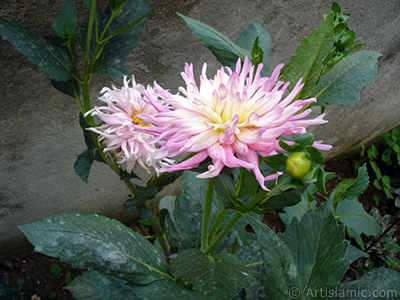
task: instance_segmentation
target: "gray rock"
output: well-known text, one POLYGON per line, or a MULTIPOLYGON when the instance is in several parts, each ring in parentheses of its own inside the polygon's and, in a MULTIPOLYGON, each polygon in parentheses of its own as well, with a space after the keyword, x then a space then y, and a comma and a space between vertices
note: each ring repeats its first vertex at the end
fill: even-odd
MULTIPOLYGON (((87 185, 74 174, 73 164, 78 154, 85 149, 81 130, 78 124, 78 110, 74 100, 53 89, 46 75, 42 73, 6 41, 0 40, 0 64, 2 80, 0 88, 2 108, 0 112, 1 131, 0 202, 0 257, 9 257, 29 251, 29 244, 17 228, 18 225, 34 222, 46 216, 67 212, 98 213, 129 223, 133 216, 124 212, 122 206, 129 193, 123 184, 106 165, 95 164, 87 185)), ((259 21, 270 34, 273 42, 270 64, 272 68, 280 62, 288 63, 302 37, 321 24, 322 15, 330 11, 330 2, 307 0, 302 1, 222 0, 185 1, 175 0, 150 0, 150 4, 161 14, 149 18, 137 48, 132 52, 127 62, 128 69, 134 74, 137 81, 146 85, 156 80, 160 85, 173 91, 183 84, 180 74, 186 61, 194 64, 195 74, 199 75, 204 62, 208 63, 208 73, 210 77, 221 66, 175 13, 178 12, 206 23, 234 40, 252 22, 259 21)), ((370 41, 364 48, 381 52, 384 57, 380 60, 378 78, 363 89, 360 101, 354 104, 327 108, 327 118, 329 123, 312 130, 318 138, 323 139, 335 147, 327 155, 327 159, 334 159, 356 150, 361 140, 368 143, 377 138, 381 133, 399 125, 399 82, 400 2, 391 0, 377 1, 358 0, 354 1, 341 1, 342 11, 353 13, 348 25, 358 34, 357 42, 370 41)), ((0 17, 19 23, 42 35, 52 35, 51 24, 63 2, 59 0, 14 1, 3 0, 0 6, 0 17)), ((96 99, 102 86, 121 85, 122 80, 96 76, 93 81, 92 98, 96 99)), ((83 17, 79 21, 85 20, 86 10, 80 1, 74 1, 83 17)), ((180 187, 174 186, 168 192, 178 193, 180 187)), ((103 7, 108 2, 104 0, 99 2, 103 7)))

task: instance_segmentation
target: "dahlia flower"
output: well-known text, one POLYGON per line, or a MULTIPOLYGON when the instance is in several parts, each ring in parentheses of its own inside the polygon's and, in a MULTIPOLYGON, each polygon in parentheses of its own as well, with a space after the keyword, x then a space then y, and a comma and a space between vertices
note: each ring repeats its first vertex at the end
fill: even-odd
POLYGON ((99 134, 99 141, 102 141, 105 146, 104 151, 113 153, 117 163, 129 172, 138 164, 149 171, 150 165, 158 169, 158 164, 165 162, 173 162, 167 159, 163 162, 164 158, 154 159, 153 155, 160 143, 154 143, 150 144, 147 142, 152 136, 146 133, 138 131, 141 127, 150 126, 150 124, 144 122, 137 116, 139 113, 146 114, 155 115, 157 112, 153 106, 143 99, 142 91, 146 91, 146 94, 158 98, 154 95, 154 91, 150 86, 146 89, 142 86, 136 83, 134 79, 128 80, 125 76, 124 81, 124 86, 120 89, 113 86, 113 89, 105 87, 99 92, 103 95, 98 99, 107 104, 107 106, 96 107, 87 113, 93 116, 98 116, 104 123, 98 127, 89 129, 99 134), (131 81, 132 87, 128 86, 131 81))
MULTIPOLYGON (((279 145, 279 137, 292 134, 305 134, 307 126, 325 123, 323 114, 308 120, 302 119, 310 114, 311 109, 301 110, 317 99, 298 100, 294 101, 303 86, 301 79, 284 99, 283 96, 290 83, 277 81, 283 64, 277 66, 270 77, 261 77, 262 64, 260 64, 254 73, 254 67, 246 57, 243 67, 239 58, 234 71, 227 67, 219 69, 213 79, 208 79, 206 75, 207 65, 204 63, 199 88, 194 78, 192 64, 185 64, 185 71, 181 73, 186 85, 186 89, 180 88, 181 95, 172 95, 155 84, 157 93, 169 107, 159 105, 152 99, 159 114, 155 115, 137 115, 146 122, 151 123, 155 126, 141 129, 158 136, 155 140, 164 142, 159 149, 154 152, 154 157, 172 157, 185 153, 193 153, 194 155, 181 163, 163 166, 159 171, 166 172, 189 169, 196 167, 207 158, 211 158, 212 162, 208 167, 208 171, 197 176, 201 178, 216 177, 225 166, 231 168, 241 167, 253 172, 256 178, 263 189, 267 189, 264 182, 278 177, 281 173, 265 176, 260 172, 258 155, 267 156, 275 154, 279 151, 283 151, 279 145)), ((330 146, 321 144, 319 140, 313 145, 322 150, 328 150, 330 146)))

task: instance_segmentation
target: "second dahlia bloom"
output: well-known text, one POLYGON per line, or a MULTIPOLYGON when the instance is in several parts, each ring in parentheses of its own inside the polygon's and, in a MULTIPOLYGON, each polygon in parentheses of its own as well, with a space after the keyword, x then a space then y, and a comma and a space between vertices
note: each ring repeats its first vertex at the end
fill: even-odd
MULTIPOLYGON (((137 84, 132 77, 132 86, 129 86, 130 81, 125 76, 124 81, 124 86, 120 88, 113 87, 112 89, 106 87, 99 93, 103 94, 99 99, 107 105, 105 106, 96 107, 86 114, 97 115, 104 123, 98 127, 89 129, 99 134, 99 140, 105 145, 104 152, 112 152, 118 164, 124 168, 130 173, 134 167, 138 164, 147 170, 152 166, 158 169, 158 164, 163 162, 164 158, 154 159, 153 154, 160 145, 159 143, 148 143, 148 140, 154 136, 139 131, 141 127, 151 126, 136 115, 143 114, 155 115, 157 112, 154 107, 144 100, 142 92, 146 91, 146 95, 157 98, 154 91, 150 86, 146 89, 142 86, 137 84)), ((167 159, 166 162, 172 162, 167 159)))
MULTIPOLYGON (((197 167, 202 162, 209 157, 212 161, 206 172, 197 176, 201 178, 216 177, 225 166, 231 168, 241 167, 253 172, 262 188, 267 189, 264 182, 277 177, 279 173, 264 177, 259 168, 258 155, 265 156, 273 155, 282 150, 279 144, 278 138, 284 135, 295 134, 305 134, 307 126, 325 123, 322 115, 310 120, 302 119, 310 114, 312 109, 300 110, 317 99, 298 100, 293 101, 303 86, 300 80, 286 98, 282 98, 290 83, 277 80, 283 65, 278 65, 270 77, 261 77, 262 64, 256 70, 246 56, 243 67, 239 58, 235 70, 221 68, 212 80, 206 77, 206 65, 204 63, 199 88, 194 78, 192 65, 186 64, 182 77, 186 83, 186 89, 180 88, 181 95, 172 95, 156 86, 157 93, 171 108, 159 107, 157 117, 143 116, 144 120, 156 126, 144 129, 159 136, 157 140, 166 141, 155 153, 155 157, 172 157, 185 153, 194 153, 192 157, 178 164, 163 166, 159 172, 169 172, 197 167)), ((316 142, 314 146, 322 150, 328 150, 330 146, 316 142)))

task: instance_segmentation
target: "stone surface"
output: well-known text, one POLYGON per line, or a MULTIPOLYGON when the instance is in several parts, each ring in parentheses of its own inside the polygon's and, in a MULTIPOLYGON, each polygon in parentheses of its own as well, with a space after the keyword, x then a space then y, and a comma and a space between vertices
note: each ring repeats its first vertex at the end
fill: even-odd
MULTIPOLYGON (((17 225, 33 222, 45 216, 68 212, 99 213, 128 222, 132 217, 123 211, 122 206, 129 193, 122 182, 105 165, 95 164, 87 185, 74 174, 73 166, 76 156, 85 149, 81 130, 78 124, 78 111, 75 101, 52 88, 46 75, 42 73, 6 41, 0 40, 1 95, 0 130, 1 163, 0 172, 0 258, 13 256, 31 250, 24 236, 17 230, 17 225)), ((176 14, 178 12, 206 23, 215 28, 233 40, 252 22, 259 21, 270 34, 273 43, 270 61, 271 68, 282 62, 287 63, 303 36, 321 23, 323 13, 329 12, 331 3, 325 1, 305 0, 301 1, 223 0, 149 0, 150 5, 162 14, 149 17, 138 47, 131 54, 127 62, 128 69, 135 74, 136 81, 151 85, 154 79, 162 86, 175 91, 183 82, 179 74, 183 70, 184 62, 193 62, 196 74, 200 75, 202 63, 208 62, 208 73, 210 77, 220 65, 176 14)), ((375 1, 358 0, 354 1, 338 1, 344 11, 353 13, 348 25, 357 32, 357 42, 370 41, 364 48, 381 52, 383 56, 380 61, 378 78, 363 89, 360 101, 354 104, 327 108, 328 124, 314 129, 316 136, 334 145, 334 149, 327 155, 327 159, 333 159, 355 150, 361 140, 369 143, 383 132, 400 124, 399 84, 400 2, 391 0, 375 1)), ((0 4, 0 17, 19 23, 42 35, 52 35, 51 24, 63 2, 62 0, 42 0, 22 1, 2 0, 0 4)), ((121 85, 121 80, 97 76, 94 81, 91 95, 94 100, 103 86, 121 85)), ((75 2, 83 21, 87 11, 81 1, 75 2)), ((177 193, 180 187, 174 186, 169 192, 177 193)), ((108 4, 106 0, 101 0, 100 5, 108 4)))

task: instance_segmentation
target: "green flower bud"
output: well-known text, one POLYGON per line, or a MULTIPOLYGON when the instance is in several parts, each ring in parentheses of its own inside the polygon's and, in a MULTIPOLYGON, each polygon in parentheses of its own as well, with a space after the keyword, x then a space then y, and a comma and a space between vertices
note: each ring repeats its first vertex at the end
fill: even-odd
POLYGON ((303 179, 305 175, 307 175, 310 171, 312 166, 312 162, 309 158, 305 152, 294 152, 296 153, 292 153, 290 157, 286 160, 286 172, 291 176, 296 179, 303 179))

